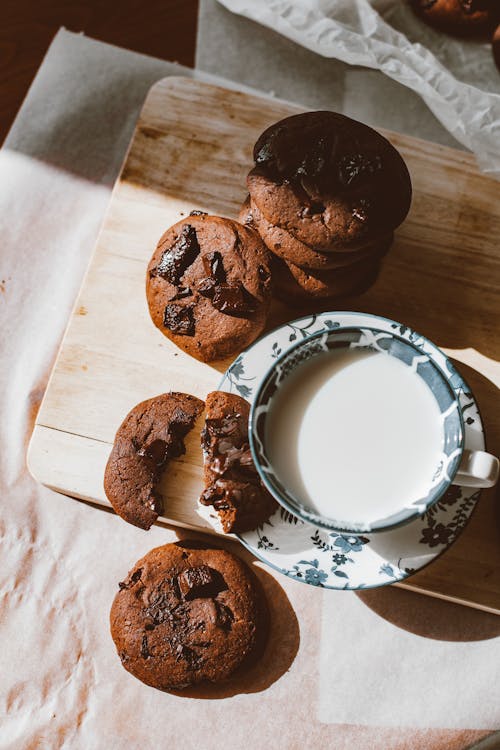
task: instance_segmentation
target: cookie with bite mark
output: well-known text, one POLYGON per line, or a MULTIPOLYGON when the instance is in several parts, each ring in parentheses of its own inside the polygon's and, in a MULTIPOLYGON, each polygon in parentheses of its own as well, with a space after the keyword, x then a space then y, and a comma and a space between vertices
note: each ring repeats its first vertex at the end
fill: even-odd
POLYGON ((186 393, 170 392, 144 401, 135 406, 125 418, 117 431, 112 449, 105 469, 104 488, 107 497, 118 515, 131 524, 147 530, 164 511, 162 498, 157 488, 158 482, 169 460, 185 454, 183 438, 192 428, 196 419, 203 412, 204 404, 200 399, 186 393))
POLYGON ((228 533, 241 533, 255 529, 267 520, 277 510, 277 504, 261 482, 253 461, 248 440, 248 425, 250 406, 246 400, 237 395, 220 391, 208 393, 206 401, 206 419, 201 438, 204 461, 204 476, 205 488, 200 497, 198 512, 218 530, 228 533))

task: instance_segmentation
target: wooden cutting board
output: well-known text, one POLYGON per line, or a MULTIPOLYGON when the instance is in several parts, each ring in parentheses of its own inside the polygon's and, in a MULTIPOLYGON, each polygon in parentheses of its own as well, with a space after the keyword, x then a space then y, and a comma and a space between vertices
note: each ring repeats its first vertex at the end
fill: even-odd
MULTIPOLYGON (((29 449, 28 462, 33 476, 45 485, 70 496, 108 505, 102 486, 103 472, 116 429, 129 409, 141 400, 171 389, 185 391, 203 398, 209 390, 216 388, 229 361, 208 365, 191 359, 163 337, 150 321, 144 291, 145 269, 157 241, 165 229, 195 208, 235 217, 246 194, 245 177, 251 163, 252 146, 260 132, 275 120, 302 110, 295 106, 220 88, 183 78, 167 78, 157 83, 148 94, 90 264, 68 326, 38 417, 29 449)), ((401 228, 374 287, 362 296, 342 301, 340 308, 376 313, 404 322, 429 337, 457 360, 459 369, 472 386, 484 418, 489 450, 500 453, 500 419, 497 387, 500 380, 500 255, 500 184, 480 173, 470 155, 403 135, 385 133, 405 157, 415 189, 411 212, 401 228)), ((500 614, 500 533, 494 491, 484 492, 471 521, 459 540, 438 560, 400 586, 500 614)), ((187 439, 187 455, 168 468, 167 522, 207 530, 194 510, 201 486, 201 459, 197 429, 187 439)), ((297 312, 276 303, 268 327, 297 316, 297 312)))

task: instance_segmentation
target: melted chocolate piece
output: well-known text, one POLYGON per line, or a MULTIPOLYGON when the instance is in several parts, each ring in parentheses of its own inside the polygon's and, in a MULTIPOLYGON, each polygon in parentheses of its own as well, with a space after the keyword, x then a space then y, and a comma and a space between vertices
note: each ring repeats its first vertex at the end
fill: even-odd
POLYGON ((344 156, 339 163, 339 179, 342 184, 347 187, 355 186, 360 180, 368 176, 372 176, 382 169, 382 162, 381 157, 377 155, 371 158, 363 156, 362 154, 353 154, 348 156, 344 156))
POLYGON ((228 414, 219 419, 206 419, 206 429, 211 434, 219 437, 234 434, 239 428, 239 420, 241 419, 241 415, 237 413, 232 414, 228 414))
POLYGON ((223 259, 221 253, 217 251, 213 251, 203 256, 203 264, 207 275, 217 283, 224 283, 226 280, 226 273, 223 264, 223 259))
POLYGON ((192 210, 189 214, 189 216, 204 216, 208 215, 207 212, 206 212, 199 210, 192 210))
POLYGON ((228 501, 224 502, 225 494, 225 488, 217 487, 215 483, 211 483, 203 492, 200 497, 201 504, 208 506, 212 506, 217 510, 223 510, 228 509, 231 507, 228 501))
POLYGON ((230 283, 226 284, 220 284, 215 287, 215 291, 211 301, 214 307, 221 312, 228 315, 239 316, 245 316, 254 312, 256 308, 253 298, 246 290, 241 283, 233 284, 230 283))
POLYGON ((170 303, 165 308, 163 322, 164 326, 176 334, 181 335, 193 336, 195 333, 195 326, 193 310, 192 306, 184 306, 170 303))
POLYGON ((181 232, 175 243, 163 253, 160 262, 155 270, 155 275, 163 278, 172 284, 178 285, 185 271, 194 261, 200 252, 200 248, 195 230, 193 226, 187 224, 182 227, 181 232))
POLYGON ((182 598, 187 601, 199 598, 213 598, 221 591, 226 588, 221 575, 206 565, 202 565, 185 570, 177 577, 177 582, 182 598))

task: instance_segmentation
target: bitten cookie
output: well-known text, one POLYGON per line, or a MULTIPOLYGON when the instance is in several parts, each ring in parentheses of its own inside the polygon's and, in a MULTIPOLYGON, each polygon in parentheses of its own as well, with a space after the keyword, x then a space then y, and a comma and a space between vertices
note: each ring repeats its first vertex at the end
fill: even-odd
POLYGON ((379 248, 383 247, 385 252, 389 249, 393 234, 391 231, 381 238, 376 240, 371 240, 369 244, 361 248, 345 252, 318 252, 298 240, 292 235, 279 227, 269 224, 255 205, 251 204, 250 208, 252 215, 252 219, 264 242, 273 253, 287 262, 304 269, 320 272, 352 266, 364 260, 368 260, 380 255, 379 248))
POLYGON ((301 242, 318 251, 348 250, 361 248, 394 230, 406 218, 411 202, 411 180, 404 160, 388 140, 370 127, 334 112, 320 111, 291 116, 269 127, 259 138, 254 148, 255 168, 249 172, 247 183, 251 199, 268 223, 285 230, 301 242))
POLYGON ((240 533, 254 529, 267 520, 277 507, 276 503, 262 484, 252 458, 248 440, 248 423, 250 407, 246 400, 237 395, 220 391, 216 391, 208 394, 206 401, 206 421, 201 437, 204 460, 204 471, 205 489, 200 498, 198 512, 217 529, 229 533, 240 533))
POLYGON ((221 359, 240 351, 251 343, 264 329, 271 296, 269 262, 269 252, 256 232, 232 220, 195 213, 168 229, 160 240, 147 269, 146 293, 151 316, 155 325, 178 346, 192 356, 203 361, 221 359))
POLYGON ((461 36, 467 36, 484 35, 491 31, 500 18, 500 11, 498 0, 410 0, 411 5, 418 16, 428 24, 446 33, 461 36))
POLYGON ((196 542, 182 542, 162 546, 152 550, 135 564, 125 580, 120 583, 110 613, 111 635, 124 668, 147 685, 163 690, 175 690, 205 681, 218 682, 227 678, 239 667, 252 659, 256 647, 263 643, 267 635, 268 615, 263 593, 255 576, 240 559, 225 550, 209 548, 196 542))
POLYGON ((196 397, 182 393, 170 392, 140 403, 131 410, 118 429, 105 471, 104 484, 105 493, 117 514, 130 523, 143 529, 149 529, 163 511, 163 500, 155 487, 168 460, 185 454, 183 439, 193 426, 196 419, 203 411, 204 403, 196 397))

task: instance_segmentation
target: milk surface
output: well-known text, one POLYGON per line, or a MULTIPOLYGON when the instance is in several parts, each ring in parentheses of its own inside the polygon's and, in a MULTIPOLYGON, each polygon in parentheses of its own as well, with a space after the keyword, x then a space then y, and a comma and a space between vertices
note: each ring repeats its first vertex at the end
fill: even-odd
POLYGON ((429 387, 409 366, 390 355, 371 350, 342 348, 315 356, 302 365, 283 382, 272 403, 267 420, 267 452, 281 481, 304 506, 334 520, 366 524, 394 513, 426 495, 443 447, 443 430, 438 405, 429 387))

